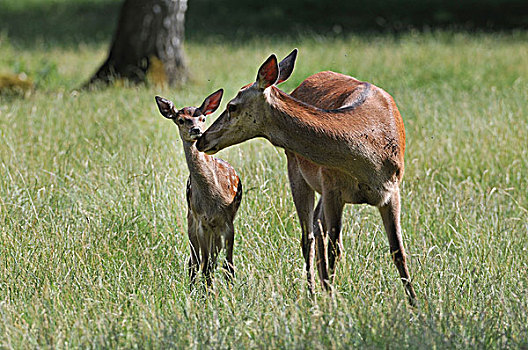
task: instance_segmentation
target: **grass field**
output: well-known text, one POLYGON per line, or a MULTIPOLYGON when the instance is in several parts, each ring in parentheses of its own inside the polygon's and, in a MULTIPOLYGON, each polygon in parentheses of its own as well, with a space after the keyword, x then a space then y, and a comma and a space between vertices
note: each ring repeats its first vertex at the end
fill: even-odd
POLYGON ((104 59, 108 43, 103 41, 61 46, 40 41, 27 45, 12 41, 7 33, 0 36, 0 72, 25 72, 36 82, 36 90, 26 98, 0 94, 0 348, 42 347, 313 348, 371 347, 376 348, 528 348, 528 113, 528 34, 474 34, 441 33, 321 37, 309 35, 286 38, 250 39, 239 45, 212 40, 188 40, 185 46, 192 79, 184 86, 172 89, 153 86, 116 87, 94 92, 76 91, 104 59), (241 86, 254 80, 257 68, 272 51, 283 57, 295 46, 300 51, 293 77, 281 87, 289 92, 310 74, 323 70, 335 70, 381 86, 393 95, 403 116, 407 132, 406 171, 402 188, 402 222, 419 308, 410 309, 388 250, 388 245, 377 209, 365 206, 347 206, 344 217, 344 256, 339 266, 334 298, 319 291, 314 301, 309 298, 304 277, 299 228, 288 186, 284 153, 260 139, 224 150, 219 154, 238 170, 246 190, 236 223, 235 252, 236 278, 232 286, 226 285, 217 273, 215 292, 189 291, 185 264, 189 251, 186 233, 184 189, 187 171, 176 127, 158 113, 153 98, 157 94, 174 99, 178 107, 200 104, 205 96, 221 86, 226 90, 222 108, 241 86))

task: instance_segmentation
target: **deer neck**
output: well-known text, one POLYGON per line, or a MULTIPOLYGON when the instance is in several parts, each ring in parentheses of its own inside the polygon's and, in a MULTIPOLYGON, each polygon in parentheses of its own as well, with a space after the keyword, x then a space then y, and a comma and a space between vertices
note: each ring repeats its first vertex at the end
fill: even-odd
POLYGON ((350 157, 346 136, 341 127, 329 116, 322 110, 299 101, 276 88, 272 87, 267 95, 267 106, 266 111, 267 115, 266 138, 274 145, 300 155, 320 165, 335 166, 347 161, 350 157))
POLYGON ((198 184, 200 188, 207 188, 211 181, 215 181, 216 177, 212 165, 214 161, 214 158, 202 152, 199 152, 195 144, 197 143, 194 141, 191 142, 183 140, 182 139, 187 164, 191 179, 192 182, 198 184))

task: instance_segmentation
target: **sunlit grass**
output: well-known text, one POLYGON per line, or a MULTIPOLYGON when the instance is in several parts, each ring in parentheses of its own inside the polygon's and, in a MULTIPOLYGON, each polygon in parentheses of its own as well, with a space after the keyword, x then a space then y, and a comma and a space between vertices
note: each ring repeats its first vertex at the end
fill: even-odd
POLYGON ((242 45, 213 42, 186 42, 186 50, 191 79, 186 85, 173 89, 151 86, 115 88, 91 92, 76 90, 103 61, 107 46, 91 44, 72 49, 41 45, 29 50, 15 47, 4 34, 0 39, 0 70, 17 73, 23 71, 36 83, 36 90, 27 97, 0 96, 0 347, 44 346, 63 347, 257 347, 309 348, 314 347, 527 347, 528 301, 528 215, 527 211, 528 137, 528 47, 525 32, 509 35, 440 33, 409 34, 399 37, 313 37, 253 40, 242 45), (300 245, 300 231, 289 191, 284 153, 262 140, 255 140, 219 153, 238 170, 246 190, 236 223, 235 250, 236 279, 231 287, 218 278, 215 292, 189 291, 185 263, 188 254, 184 192, 187 171, 176 128, 158 114, 153 97, 157 94, 173 99, 178 107, 198 104, 219 86, 226 90, 222 107, 239 88, 255 78, 257 68, 272 51, 282 58, 296 46, 300 51, 293 77, 281 87, 288 92, 310 74, 329 68, 380 85, 394 96, 405 121, 407 134, 406 169, 402 190, 404 234, 420 308, 410 309, 388 251, 388 246, 377 210, 365 206, 347 207, 344 219, 344 257, 339 266, 334 299, 320 293, 313 302, 307 296, 300 245))

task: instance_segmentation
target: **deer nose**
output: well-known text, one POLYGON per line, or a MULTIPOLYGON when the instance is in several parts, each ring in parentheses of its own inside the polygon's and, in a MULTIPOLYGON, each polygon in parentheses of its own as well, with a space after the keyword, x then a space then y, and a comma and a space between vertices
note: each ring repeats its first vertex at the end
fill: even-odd
POLYGON ((198 127, 192 127, 189 132, 191 136, 192 135, 201 135, 202 133, 200 128, 198 127))

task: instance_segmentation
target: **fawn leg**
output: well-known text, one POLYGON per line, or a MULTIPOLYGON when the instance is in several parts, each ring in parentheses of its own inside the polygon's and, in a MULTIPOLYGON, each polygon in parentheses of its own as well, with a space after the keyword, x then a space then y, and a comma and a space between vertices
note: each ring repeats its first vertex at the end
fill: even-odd
POLYGON ((188 264, 190 281, 191 288, 193 284, 194 284, 199 267, 200 262, 199 249, 200 249, 199 242, 196 235, 196 229, 195 225, 194 220, 191 215, 188 215, 188 234, 190 250, 190 255, 188 264))
POLYGON ((226 254, 225 260, 223 266, 225 279, 229 282, 233 281, 234 275, 233 253, 234 241, 234 226, 232 225, 228 225, 227 231, 225 236, 226 254))
POLYGON ((211 234, 207 233, 203 233, 201 241, 200 239, 202 262, 201 260, 202 273, 205 279, 207 287, 210 287, 212 284, 212 279, 211 275, 212 269, 212 261, 211 257, 212 249, 212 243, 213 245, 211 234))

